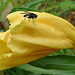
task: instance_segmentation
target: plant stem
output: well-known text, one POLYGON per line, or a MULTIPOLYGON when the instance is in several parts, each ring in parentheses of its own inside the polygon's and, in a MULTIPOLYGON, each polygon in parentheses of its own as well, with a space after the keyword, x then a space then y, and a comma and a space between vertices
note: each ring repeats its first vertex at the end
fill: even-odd
POLYGON ((7 75, 5 71, 6 70, 3 70, 4 74, 5 75, 7 75))
POLYGON ((4 25, 3 26, 2 22, 0 22, 0 28, 1 26, 2 30, 5 30, 4 25))

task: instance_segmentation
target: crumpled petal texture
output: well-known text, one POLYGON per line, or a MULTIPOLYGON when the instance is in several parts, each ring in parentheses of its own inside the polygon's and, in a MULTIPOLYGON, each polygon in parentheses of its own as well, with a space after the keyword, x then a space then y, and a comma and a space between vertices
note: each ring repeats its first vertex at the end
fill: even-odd
POLYGON ((23 15, 25 14, 19 14, 24 12, 22 11, 17 11, 19 12, 15 12, 8 15, 7 17, 9 20, 11 25, 9 26, 9 30, 5 31, 7 32, 0 33, 0 70, 4 70, 5 69, 14 67, 19 65, 28 63, 32 61, 36 60, 40 58, 42 58, 46 56, 51 53, 55 52, 62 49, 73 48, 75 47, 75 27, 70 24, 70 23, 63 19, 59 17, 43 12, 42 13, 36 12, 32 12, 34 13, 38 15, 38 16, 35 22, 35 25, 33 25, 33 20, 30 20, 30 23, 26 17, 25 21, 23 15))

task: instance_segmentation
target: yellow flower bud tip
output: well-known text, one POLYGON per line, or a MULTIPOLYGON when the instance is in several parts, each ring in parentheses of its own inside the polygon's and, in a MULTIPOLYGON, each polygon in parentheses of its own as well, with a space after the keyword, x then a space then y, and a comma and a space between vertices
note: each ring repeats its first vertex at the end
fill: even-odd
POLYGON ((14 19, 16 19, 15 22, 17 19, 17 23, 21 21, 21 20, 25 20, 28 19, 29 23, 32 18, 33 24, 34 26, 35 24, 36 19, 38 16, 38 15, 34 13, 36 12, 24 11, 17 11, 19 12, 15 12, 10 14, 6 17, 10 20, 12 21, 9 23, 11 24, 11 22, 13 22, 13 20, 11 20, 11 19, 10 16, 13 18, 15 17, 13 16, 11 15, 13 14, 14 15, 14 13, 18 14, 16 15, 18 16, 14 19), (22 15, 23 15, 23 16, 22 17, 22 15))

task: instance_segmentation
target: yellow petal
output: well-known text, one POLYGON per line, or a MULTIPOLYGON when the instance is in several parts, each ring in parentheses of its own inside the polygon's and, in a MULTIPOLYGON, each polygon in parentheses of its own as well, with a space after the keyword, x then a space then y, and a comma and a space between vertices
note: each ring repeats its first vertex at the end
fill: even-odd
POLYGON ((1 36, 5 33, 4 32, 0 32, 0 38, 1 40, 1 36))
POLYGON ((8 53, 12 52, 11 51, 6 45, 7 45, 6 42, 5 42, 1 40, 0 41, 0 55, 8 53))
POLYGON ((24 19, 23 15, 25 14, 20 14, 25 12, 21 11, 17 11, 19 12, 15 12, 8 15, 7 18, 9 19, 11 26, 9 26, 10 29, 12 25, 12 27, 15 25, 19 24, 19 22, 22 22, 20 21, 24 19))
POLYGON ((7 17, 10 21, 11 25, 9 28, 9 30, 5 32, 3 36, 1 36, 1 40, 4 40, 0 42, 4 44, 0 44, 1 45, 0 48, 2 48, 0 51, 1 51, 0 58, 0 70, 4 70, 5 69, 14 67, 18 65, 25 64, 34 60, 36 60, 40 58, 44 57, 51 53, 55 52, 61 49, 74 48, 75 46, 75 27, 73 27, 70 23, 65 20, 63 20, 63 19, 47 13, 32 12, 34 13, 38 15, 38 16, 35 23, 37 25, 33 25, 33 20, 30 21, 30 23, 26 17, 26 20, 24 20, 23 14, 20 14, 24 12, 22 11, 18 11, 20 12, 15 12, 8 15, 7 17), (3 45, 3 48, 2 47, 3 45))
POLYGON ((64 29, 62 30, 58 29, 60 30, 55 31, 52 29, 50 29, 52 28, 46 25, 38 24, 37 24, 34 26, 33 24, 23 21, 22 22, 13 28, 12 27, 11 34, 11 38, 12 38, 10 42, 9 41, 8 45, 11 49, 13 52, 20 53, 20 54, 23 53, 34 51, 40 50, 44 51, 42 50, 48 50, 52 51, 53 49, 58 50, 62 49, 73 48, 75 45, 75 43, 73 39, 71 37, 73 36, 68 36, 72 33, 70 31, 69 34, 65 31, 64 33, 64 29))
POLYGON ((7 47, 6 42, 5 42, 1 40, 0 41, 0 70, 2 70, 14 67, 15 66, 22 65, 20 64, 25 64, 31 61, 35 60, 39 58, 41 58, 48 55, 49 53, 49 51, 45 52, 47 53, 43 52, 41 53, 43 54, 40 53, 41 51, 37 52, 37 55, 36 52, 32 53, 27 53, 24 55, 15 54, 14 51, 12 54, 12 51, 7 47))
POLYGON ((6 43, 9 39, 10 34, 10 30, 8 30, 1 35, 1 40, 5 41, 6 43))
POLYGON ((32 54, 28 55, 24 55, 18 56, 17 54, 11 53, 7 53, 9 54, 5 54, 1 56, 0 57, 0 70, 2 70, 14 67, 15 66, 22 65, 20 64, 25 64, 36 59, 41 57, 41 58, 48 55, 49 53, 48 54, 44 53, 43 55, 41 54, 40 54, 32 55, 34 54, 30 55, 32 54))

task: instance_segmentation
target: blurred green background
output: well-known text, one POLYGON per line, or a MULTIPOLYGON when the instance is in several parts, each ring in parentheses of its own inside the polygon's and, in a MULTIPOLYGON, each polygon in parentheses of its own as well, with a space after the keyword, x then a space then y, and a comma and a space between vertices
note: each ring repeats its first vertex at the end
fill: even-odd
POLYGON ((9 21, 5 19, 8 14, 15 11, 26 11, 24 10, 29 11, 34 11, 45 12, 58 16, 63 18, 70 22, 72 25, 75 25, 75 1, 73 0, 0 0, 0 21, 2 21, 2 23, 0 23, 1 25, 0 26, 0 30, 2 27, 3 31, 5 26, 5 30, 7 30, 8 26, 7 22, 9 21), (1 18, 2 16, 2 20, 1 18), (3 26, 4 24, 4 28, 3 26))
POLYGON ((23 7, 31 9, 38 11, 42 11, 53 14, 54 15, 59 16, 67 20, 73 24, 74 26, 75 24, 75 1, 73 0, 15 0, 17 1, 13 0, 13 5, 15 8, 19 7, 23 7), (14 3, 14 1, 15 1, 15 2, 14 3))

